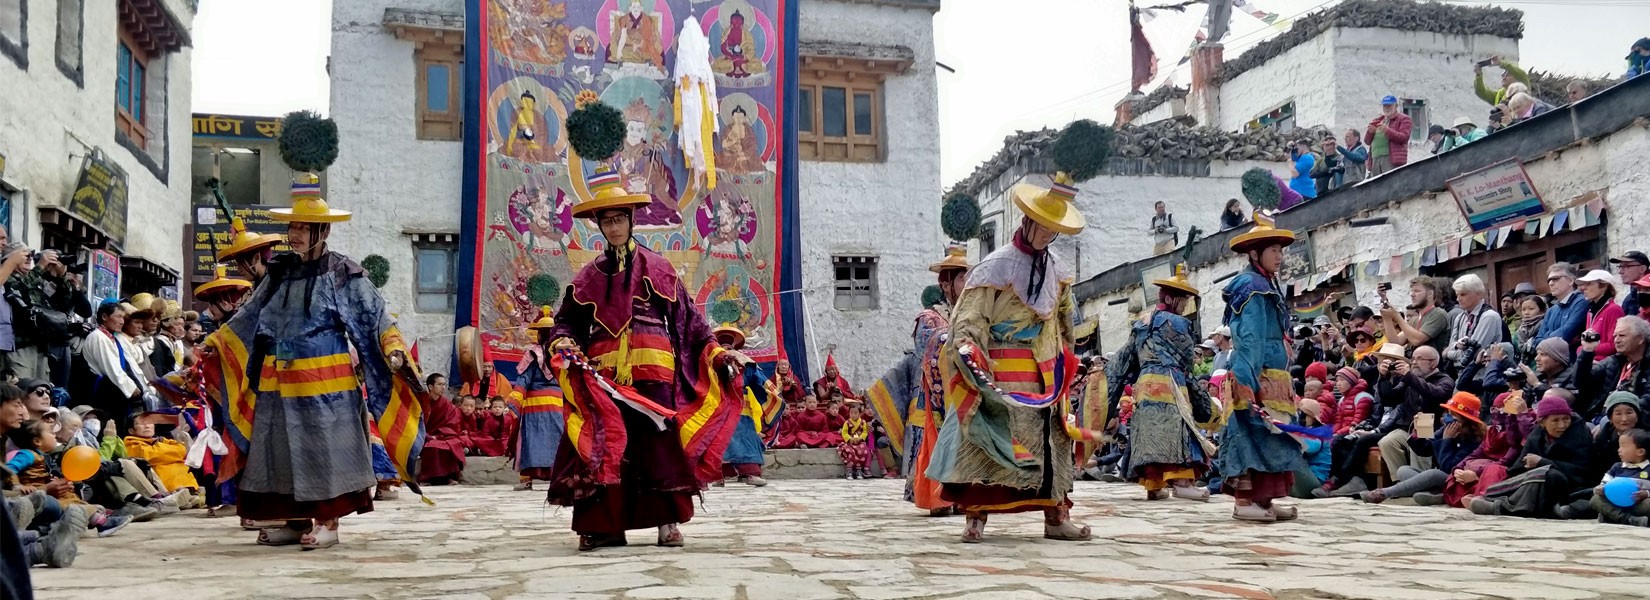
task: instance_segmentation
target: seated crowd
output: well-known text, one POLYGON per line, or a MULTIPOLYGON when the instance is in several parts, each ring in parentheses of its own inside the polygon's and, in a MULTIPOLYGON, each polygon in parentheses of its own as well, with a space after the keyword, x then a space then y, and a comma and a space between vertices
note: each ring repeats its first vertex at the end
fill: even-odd
MULTIPOLYGON (((1374 504, 1405 497, 1422 506, 1447 505, 1486 515, 1578 519, 1639 526, 1650 526, 1650 421, 1643 418, 1650 409, 1650 279, 1646 254, 1634 251, 1609 261, 1616 272, 1596 268, 1581 275, 1571 263, 1554 263, 1545 274, 1550 294, 1540 294, 1532 283, 1520 283, 1496 303, 1477 274, 1454 279, 1420 276, 1410 281, 1408 306, 1402 310, 1386 302, 1386 286, 1381 287, 1381 307, 1345 307, 1294 330, 1294 381, 1306 433, 1297 433, 1308 468, 1296 473, 1294 495, 1301 498, 1348 497, 1374 504), (1603 484, 1621 477, 1635 480, 1637 492, 1607 500, 1603 484)), ((1192 371, 1217 399, 1231 345, 1223 329, 1204 344, 1192 371)), ((1117 481, 1113 465, 1127 462, 1127 448, 1112 444, 1088 460, 1088 476, 1117 481)))

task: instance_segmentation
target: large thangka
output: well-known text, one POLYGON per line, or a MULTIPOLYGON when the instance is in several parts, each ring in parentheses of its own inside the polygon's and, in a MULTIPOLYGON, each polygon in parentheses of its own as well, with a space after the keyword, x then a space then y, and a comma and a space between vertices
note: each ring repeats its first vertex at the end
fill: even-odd
POLYGON ((496 358, 514 358, 531 340, 523 325, 537 317, 540 306, 560 303, 563 288, 577 270, 604 250, 605 240, 590 221, 572 218, 572 205, 590 196, 587 181, 600 165, 570 152, 564 122, 570 112, 597 100, 622 112, 625 129, 619 152, 608 161, 629 191, 651 195, 651 204, 636 210, 636 234, 640 242, 669 258, 714 324, 733 324, 750 333, 748 354, 758 359, 778 356, 782 332, 779 306, 782 206, 781 73, 786 62, 785 0, 470 0, 471 40, 479 34, 480 61, 472 67, 471 80, 479 85, 479 138, 468 138, 469 160, 481 160, 474 176, 475 194, 465 250, 475 252, 473 278, 461 277, 470 314, 496 358), (719 104, 720 132, 714 138, 715 187, 691 171, 676 140, 676 51, 691 16, 707 39, 719 104))

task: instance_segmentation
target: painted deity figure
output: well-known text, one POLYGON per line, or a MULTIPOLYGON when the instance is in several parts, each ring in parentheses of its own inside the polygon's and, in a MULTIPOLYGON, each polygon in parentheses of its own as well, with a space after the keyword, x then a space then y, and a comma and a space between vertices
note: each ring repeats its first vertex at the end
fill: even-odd
POLYGON ((523 91, 519 97, 518 102, 511 120, 511 127, 507 136, 504 154, 526 160, 542 161, 543 146, 539 143, 543 133, 538 124, 539 120, 536 97, 529 91, 523 91))
POLYGON ((713 71, 734 79, 741 79, 765 72, 765 67, 760 58, 760 51, 756 46, 756 41, 752 33, 752 25, 747 24, 746 17, 736 9, 728 19, 727 25, 717 49, 717 58, 712 62, 713 71))
POLYGON ((646 64, 662 70, 664 67, 663 48, 660 23, 656 15, 644 12, 644 8, 640 0, 630 0, 626 12, 613 16, 611 20, 612 42, 609 48, 607 60, 612 63, 646 64))
POLYGON ((625 186, 630 192, 649 195, 650 203, 635 210, 636 225, 640 230, 682 226, 681 214, 675 209, 675 199, 678 193, 675 180, 666 160, 670 151, 665 145, 652 139, 653 112, 642 98, 638 98, 623 111, 626 128, 626 136, 623 147, 613 160, 625 186))
POLYGON ((725 170, 736 173, 758 173, 767 170, 762 160, 761 151, 755 131, 747 111, 743 106, 735 106, 731 112, 731 119, 724 125, 722 133, 722 144, 723 156, 720 157, 719 166, 725 170))

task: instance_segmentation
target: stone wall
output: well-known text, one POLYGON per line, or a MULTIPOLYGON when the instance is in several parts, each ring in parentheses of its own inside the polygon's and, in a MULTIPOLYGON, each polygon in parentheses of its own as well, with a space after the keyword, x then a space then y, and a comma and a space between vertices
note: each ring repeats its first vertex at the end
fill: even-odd
MULTIPOLYGON (((150 137, 165 140, 164 154, 144 153, 145 158, 116 142, 115 113, 117 7, 115 2, 85 2, 82 20, 80 85, 56 65, 57 14, 55 2, 30 2, 27 21, 27 70, 22 70, 8 57, 0 56, 0 154, 6 157, 4 180, 25 193, 13 196, 12 238, 38 247, 41 241, 38 208, 49 205, 65 206, 77 180, 84 156, 97 147, 128 174, 128 215, 124 253, 140 256, 182 272, 185 265, 178 223, 187 222, 190 191, 192 48, 157 56, 151 61, 149 84, 164 81, 164 87, 151 87, 148 107, 152 116, 150 137), (159 167, 161 177, 144 164, 143 159, 159 167)), ((166 0, 166 8, 188 29, 194 16, 192 1, 166 0)))
POLYGON ((943 256, 944 241, 938 226, 941 194, 940 181, 937 86, 935 77, 932 10, 829 0, 816 0, 801 4, 799 37, 801 41, 901 45, 913 49, 915 56, 909 72, 888 78, 884 86, 886 161, 876 163, 802 162, 800 166, 802 272, 812 374, 818 376, 826 347, 835 344, 835 359, 842 372, 858 389, 868 387, 911 346, 911 322, 920 307, 920 290, 934 282, 926 267, 943 256), (878 258, 879 307, 873 310, 839 311, 833 308, 833 255, 870 255, 878 258))
POLYGON ((330 115, 338 124, 341 147, 338 160, 328 172, 328 200, 334 207, 354 211, 354 219, 336 228, 335 248, 359 261, 370 253, 384 256, 391 264, 388 283, 380 290, 390 311, 395 314, 408 341, 425 340, 419 347, 421 365, 426 372, 444 372, 449 368, 455 315, 446 312, 424 313, 414 310, 415 263, 410 231, 459 233, 461 220, 462 143, 458 141, 425 141, 416 138, 414 43, 400 40, 381 25, 386 6, 463 14, 463 0, 353 0, 333 3, 330 115))

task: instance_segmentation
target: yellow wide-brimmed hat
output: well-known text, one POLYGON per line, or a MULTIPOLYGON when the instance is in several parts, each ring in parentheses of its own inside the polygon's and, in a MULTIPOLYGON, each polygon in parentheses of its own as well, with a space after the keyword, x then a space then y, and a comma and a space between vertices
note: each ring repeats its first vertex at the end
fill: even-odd
POLYGON ((621 185, 619 174, 610 167, 603 165, 586 181, 593 196, 590 200, 583 200, 574 206, 573 213, 574 218, 587 217, 594 218, 599 211, 610 209, 633 209, 651 204, 651 197, 647 194, 632 194, 621 185))
POLYGON ((1044 188, 1028 184, 1020 184, 1015 186, 1012 191, 1015 203, 1028 218, 1060 234, 1073 235, 1080 232, 1086 226, 1086 220, 1073 202, 1078 191, 1075 184, 1069 176, 1062 172, 1056 174, 1052 188, 1044 188))
POLYGON ((144 292, 130 297, 125 304, 128 310, 129 316, 136 316, 142 314, 151 314, 155 312, 153 306, 156 297, 152 294, 144 292))
POLYGON ((220 250, 217 256, 217 261, 229 261, 245 254, 258 251, 275 246, 282 242, 282 236, 275 234, 255 234, 248 231, 242 218, 236 216, 232 221, 231 244, 226 248, 220 250))
POLYGON ((548 305, 541 308, 541 317, 529 325, 527 329, 534 330, 545 330, 554 327, 555 322, 552 316, 552 309, 548 305))
POLYGON ((289 208, 281 208, 271 209, 271 216, 275 219, 288 222, 311 223, 331 223, 348 221, 351 217, 351 211, 332 209, 320 195, 320 185, 318 175, 308 172, 296 174, 291 189, 293 206, 289 208))
POLYGON ((1254 227, 1247 232, 1233 237, 1229 243, 1229 248, 1235 252, 1243 253, 1253 249, 1260 249, 1272 245, 1289 246, 1297 240, 1294 231, 1275 227, 1275 220, 1256 209, 1253 213, 1254 227))
POLYGON ((1169 278, 1159 279, 1153 281, 1153 285, 1163 288, 1167 288, 1173 290, 1193 296, 1199 296, 1200 292, 1190 284, 1186 276, 1185 267, 1184 263, 1175 265, 1175 272, 1173 276, 1169 278))
POLYGON ((929 266, 931 272, 939 273, 951 269, 967 270, 972 267, 967 258, 968 249, 966 245, 961 243, 953 243, 948 245, 944 259, 929 266))
POLYGON ((244 292, 251 289, 253 285, 250 281, 227 277, 227 266, 219 264, 215 268, 215 278, 195 288, 193 293, 196 299, 204 301, 216 294, 232 291, 244 292))
POLYGON ((730 324, 726 324, 713 329, 713 336, 720 342, 727 338, 731 339, 730 345, 735 349, 741 349, 745 346, 746 340, 746 334, 739 328, 730 324))

